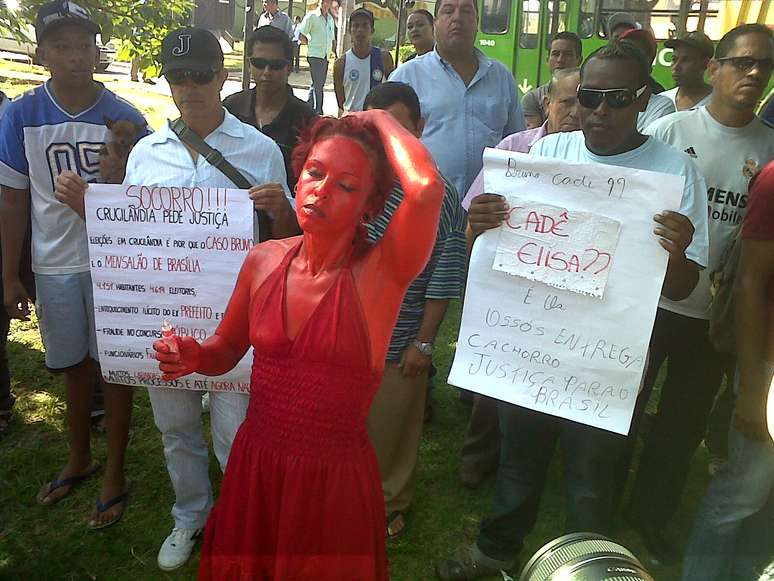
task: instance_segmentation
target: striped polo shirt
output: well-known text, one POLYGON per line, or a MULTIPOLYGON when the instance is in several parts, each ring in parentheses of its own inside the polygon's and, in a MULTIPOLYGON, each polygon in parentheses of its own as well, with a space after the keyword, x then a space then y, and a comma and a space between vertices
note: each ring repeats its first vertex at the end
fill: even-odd
MULTIPOLYGON (((403 353, 415 338, 422 321, 426 299, 441 300, 459 298, 462 289, 466 256, 466 246, 464 233, 465 221, 457 192, 452 183, 444 178, 445 189, 436 241, 429 260, 425 268, 410 285, 403 300, 397 322, 393 332, 387 356, 387 362, 398 363, 403 353)), ((378 217, 367 225, 369 240, 376 242, 384 235, 391 219, 405 195, 398 180, 386 202, 384 212, 378 217)))

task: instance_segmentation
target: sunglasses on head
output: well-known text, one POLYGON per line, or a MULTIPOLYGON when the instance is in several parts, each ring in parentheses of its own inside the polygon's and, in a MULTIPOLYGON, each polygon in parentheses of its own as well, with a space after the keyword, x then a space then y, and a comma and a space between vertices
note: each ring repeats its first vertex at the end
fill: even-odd
POLYGON ((577 89, 577 94, 578 102, 582 107, 590 109, 596 109, 603 101, 612 109, 623 109, 629 106, 645 92, 647 85, 644 85, 637 90, 627 88, 619 89, 610 89, 604 90, 584 88, 579 85, 577 89))
POLYGON ((195 85, 205 85, 211 83, 215 77, 216 71, 211 70, 205 71, 196 71, 180 69, 181 70, 172 70, 164 74, 165 78, 170 85, 177 85, 185 83, 189 78, 195 85))
POLYGON ((724 57, 716 59, 720 63, 726 62, 730 63, 736 70, 743 72, 748 72, 757 66, 760 71, 771 71, 774 66, 774 60, 771 58, 758 59, 751 57, 724 57))
POLYGON ((271 70, 276 71, 282 70, 284 68, 288 65, 288 61, 285 59, 268 59, 252 57, 248 60, 252 66, 259 70, 263 70, 268 66, 271 70))

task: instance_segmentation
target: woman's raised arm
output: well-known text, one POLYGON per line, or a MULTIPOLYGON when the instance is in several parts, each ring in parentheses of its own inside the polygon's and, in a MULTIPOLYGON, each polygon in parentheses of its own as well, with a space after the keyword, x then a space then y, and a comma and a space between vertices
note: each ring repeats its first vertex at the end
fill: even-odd
POLYGON ((426 147, 388 112, 383 110, 371 110, 357 114, 374 124, 379 133, 385 152, 404 191, 404 198, 392 218, 383 238, 378 243, 386 269, 397 281, 410 282, 422 271, 426 264, 436 239, 441 206, 444 194, 444 185, 435 163, 426 147))

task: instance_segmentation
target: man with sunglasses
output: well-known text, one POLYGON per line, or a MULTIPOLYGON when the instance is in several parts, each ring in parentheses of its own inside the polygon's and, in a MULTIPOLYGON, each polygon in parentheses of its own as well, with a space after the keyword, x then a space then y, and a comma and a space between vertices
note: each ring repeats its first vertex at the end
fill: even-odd
POLYGON ((277 143, 283 155, 289 190, 293 193, 297 179, 292 170, 291 163, 292 151, 296 144, 300 133, 318 114, 303 101, 295 97, 288 83, 289 68, 292 60, 293 48, 291 43, 280 29, 264 26, 252 32, 244 46, 250 57, 251 72, 254 83, 253 88, 231 95, 224 100, 223 104, 228 111, 244 123, 254 126, 277 143))
MULTIPOLYGON (((219 42, 209 31, 199 28, 182 28, 169 33, 162 42, 160 61, 162 65, 161 73, 169 84, 175 104, 185 125, 211 147, 217 150, 251 183, 257 184, 248 191, 256 209, 272 214, 273 235, 286 231, 294 223, 294 213, 290 205, 282 157, 277 144, 254 128, 241 122, 223 108, 219 96, 227 75, 219 42)), ((213 504, 213 497, 209 477, 209 455, 202 424, 201 392, 191 390, 148 388, 155 424, 161 433, 166 464, 175 494, 175 502, 171 510, 175 525, 158 552, 158 566, 166 571, 178 569, 188 560, 213 504)), ((187 143, 182 142, 169 123, 139 142, 129 156, 124 184, 149 186, 189 186, 233 188, 235 184, 187 143)), ((234 436, 245 415, 248 401, 248 394, 231 392, 210 392, 210 417, 214 452, 224 471, 234 436)), ((82 200, 87 185, 81 180, 73 178, 57 183, 57 194, 82 200)))
POLYGON ((656 122, 647 130, 655 137, 692 156, 705 177, 707 184, 710 254, 710 262, 690 296, 678 301, 665 299, 660 303, 651 343, 651 358, 646 376, 646 388, 637 407, 641 412, 663 362, 669 360, 655 422, 646 436, 628 515, 644 538, 649 549, 662 562, 671 563, 679 561, 679 553, 664 532, 675 513, 686 481, 691 459, 706 431, 708 417, 724 375, 732 382, 734 366, 733 355, 716 352, 709 340, 710 273, 718 267, 724 249, 735 235, 748 205, 747 195, 750 178, 774 157, 774 129, 755 115, 755 109, 770 79, 774 54, 774 34, 765 25, 749 24, 730 30, 718 43, 715 56, 708 66, 713 92, 707 107, 677 113, 656 122))
MULTIPOLYGON (((620 459, 626 448, 627 439, 617 434, 539 413, 509 403, 498 402, 498 416, 501 432, 501 451, 493 510, 482 522, 477 542, 436 565, 436 576, 445 581, 465 581, 517 568, 517 554, 537 520, 540 500, 555 447, 560 441, 564 460, 567 497, 565 532, 586 531, 608 533, 612 527, 618 492, 620 459)), ((551 157, 572 162, 590 162, 662 172, 685 176, 685 187, 679 212, 665 211, 654 216, 654 239, 670 254, 662 293, 676 300, 690 293, 707 258, 706 211, 704 205, 704 181, 687 155, 639 133, 636 127, 637 116, 647 104, 649 67, 642 54, 630 45, 615 40, 588 56, 581 69, 581 81, 577 92, 581 132, 559 132, 546 136, 531 147, 530 154, 551 157)))

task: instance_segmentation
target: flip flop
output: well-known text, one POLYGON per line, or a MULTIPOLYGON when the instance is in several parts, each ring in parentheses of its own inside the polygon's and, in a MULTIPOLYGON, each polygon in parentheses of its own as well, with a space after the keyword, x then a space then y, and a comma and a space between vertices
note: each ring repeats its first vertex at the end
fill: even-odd
POLYGON ((124 503, 124 506, 116 518, 100 525, 87 524, 87 527, 91 530, 101 530, 117 524, 122 518, 126 508, 126 504, 129 498, 130 491, 132 486, 132 482, 128 482, 124 492, 110 499, 103 503, 98 499, 96 503, 97 516, 105 512, 117 504, 124 503))
POLYGON ((55 479, 50 483, 47 491, 42 499, 38 499, 38 504, 42 506, 51 506, 59 502, 71 494, 74 488, 87 480, 102 468, 100 461, 93 461, 91 468, 85 473, 80 475, 76 475, 61 479, 55 479), (69 487, 67 493, 53 501, 45 503, 45 499, 49 497, 51 493, 58 489, 67 486, 69 487))
POLYGON ((387 517, 386 535, 388 539, 394 539, 402 535, 405 531, 406 525, 405 515, 400 511, 392 511, 387 517))

